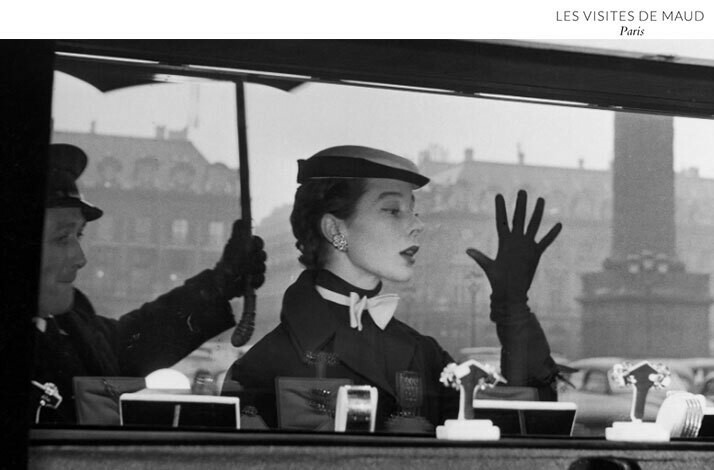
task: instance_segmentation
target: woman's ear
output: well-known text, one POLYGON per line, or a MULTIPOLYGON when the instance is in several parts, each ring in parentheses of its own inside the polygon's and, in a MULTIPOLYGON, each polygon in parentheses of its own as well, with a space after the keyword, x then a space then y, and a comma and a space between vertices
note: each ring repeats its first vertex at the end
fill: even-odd
POLYGON ((323 237, 329 242, 331 243, 335 236, 341 233, 341 227, 342 223, 340 219, 331 214, 324 214, 321 219, 321 223, 320 226, 323 237))
POLYGON ((346 229, 345 223, 340 219, 330 214, 324 214, 321 220, 321 230, 323 235, 327 240, 330 245, 340 252, 347 252, 348 246, 347 239, 344 234, 344 230, 346 229))

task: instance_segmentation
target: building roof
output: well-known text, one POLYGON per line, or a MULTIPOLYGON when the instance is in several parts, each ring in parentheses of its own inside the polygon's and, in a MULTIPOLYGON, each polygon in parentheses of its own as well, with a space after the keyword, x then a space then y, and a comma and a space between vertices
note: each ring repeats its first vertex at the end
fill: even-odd
POLYGON ((499 182, 510 181, 509 186, 532 188, 542 193, 547 193, 558 190, 568 193, 579 192, 611 193, 612 183, 611 172, 607 170, 591 170, 580 168, 572 168, 480 161, 464 161, 459 163, 453 163, 450 168, 444 169, 430 176, 434 186, 452 186, 464 183, 485 189, 499 187, 499 182))
POLYGON ((81 184, 86 187, 92 187, 102 184, 103 177, 100 173, 101 164, 114 159, 120 163, 116 177, 118 186, 125 189, 137 187, 137 161, 155 165, 155 173, 152 179, 153 187, 160 190, 168 190, 174 187, 173 178, 177 169, 193 169, 193 175, 189 176, 189 187, 193 192, 201 193, 206 191, 209 176, 233 182, 233 195, 237 186, 237 172, 220 163, 210 164, 183 132, 165 132, 164 128, 159 127, 155 137, 140 137, 78 132, 54 131, 52 139, 53 143, 70 143, 83 149, 88 155, 89 163, 81 179, 81 184))

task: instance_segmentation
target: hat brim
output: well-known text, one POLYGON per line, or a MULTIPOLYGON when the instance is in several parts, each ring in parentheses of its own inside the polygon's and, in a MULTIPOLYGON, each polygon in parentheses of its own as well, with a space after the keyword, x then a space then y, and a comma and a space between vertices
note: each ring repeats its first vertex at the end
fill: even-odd
POLYGON ((385 165, 361 158, 334 156, 314 156, 309 159, 298 161, 298 174, 297 183, 302 184, 311 180, 333 178, 372 178, 393 179, 414 184, 419 189, 428 183, 430 179, 418 173, 404 169, 385 165))
POLYGON ((62 198, 49 201, 46 205, 47 208, 76 207, 80 209, 84 217, 87 222, 93 221, 99 218, 103 215, 103 211, 97 207, 90 204, 82 199, 74 198, 62 198))

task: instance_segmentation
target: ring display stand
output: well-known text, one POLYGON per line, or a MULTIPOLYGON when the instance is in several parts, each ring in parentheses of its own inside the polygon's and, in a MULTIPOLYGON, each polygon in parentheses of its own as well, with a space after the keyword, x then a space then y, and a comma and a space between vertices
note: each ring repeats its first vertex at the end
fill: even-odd
POLYGON ((605 430, 605 436, 607 440, 616 441, 639 442, 666 442, 670 440, 670 431, 656 422, 642 422, 647 395, 650 388, 666 388, 669 384, 669 371, 666 366, 659 364, 653 365, 646 361, 642 361, 633 365, 629 363, 615 364, 611 372, 613 379, 622 386, 630 386, 633 391, 633 402, 630 414, 632 421, 624 421, 616 422, 605 430))
POLYGON ((437 439, 456 440, 500 440, 500 428, 494 425, 492 421, 487 419, 474 419, 474 408, 473 404, 474 394, 477 390, 494 387, 497 382, 506 382, 492 366, 482 364, 474 360, 469 360, 459 365, 452 363, 447 365, 441 375, 441 381, 445 386, 449 386, 460 390, 460 406, 458 419, 448 419, 443 425, 436 428, 436 435, 437 439))
POLYGON ((670 436, 669 431, 654 422, 631 421, 631 422, 624 421, 622 422, 613 422, 612 427, 606 428, 605 435, 607 440, 616 441, 639 442, 666 442, 670 440, 670 436))
POLYGON ((445 421, 444 425, 436 427, 436 435, 437 439, 457 440, 500 440, 500 431, 499 427, 493 425, 492 420, 474 419, 451 419, 445 421))

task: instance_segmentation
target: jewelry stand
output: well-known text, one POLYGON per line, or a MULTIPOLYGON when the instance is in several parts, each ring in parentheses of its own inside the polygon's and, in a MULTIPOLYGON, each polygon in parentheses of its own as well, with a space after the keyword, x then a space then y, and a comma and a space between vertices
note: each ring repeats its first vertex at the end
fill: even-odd
POLYGON ((645 360, 634 365, 627 363, 617 364, 612 368, 611 375, 620 386, 630 386, 633 391, 633 403, 630 415, 632 421, 624 421, 616 422, 605 430, 606 439, 613 441, 644 442, 666 442, 670 440, 670 434, 669 430, 655 422, 643 422, 646 398, 650 388, 666 388, 669 384, 669 371, 667 367, 661 364, 653 365, 645 360))
POLYGON ((436 435, 437 439, 456 440, 473 440, 488 441, 500 439, 500 430, 491 420, 479 419, 474 419, 473 399, 475 391, 494 387, 498 381, 505 383, 505 379, 498 374, 494 368, 480 363, 474 360, 470 360, 458 365, 454 363, 447 365, 441 375, 441 381, 444 385, 460 390, 460 405, 458 419, 445 420, 444 425, 436 427, 436 435))

